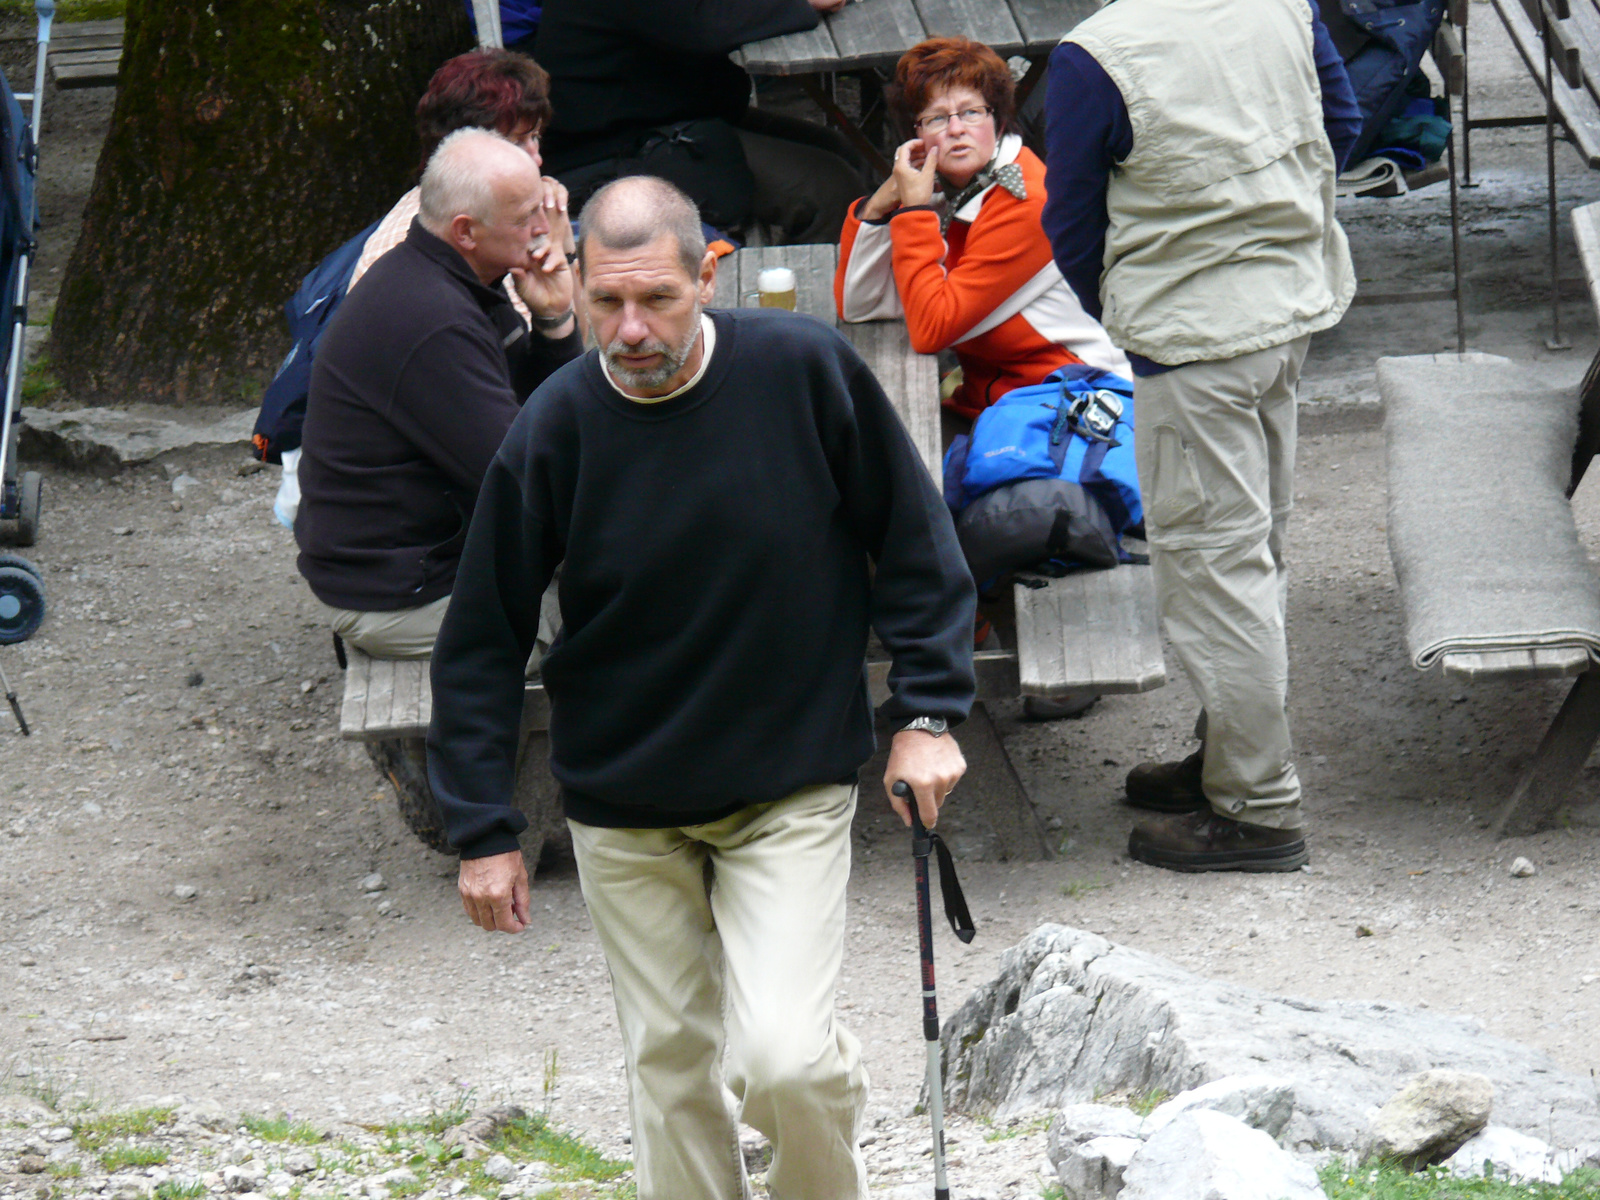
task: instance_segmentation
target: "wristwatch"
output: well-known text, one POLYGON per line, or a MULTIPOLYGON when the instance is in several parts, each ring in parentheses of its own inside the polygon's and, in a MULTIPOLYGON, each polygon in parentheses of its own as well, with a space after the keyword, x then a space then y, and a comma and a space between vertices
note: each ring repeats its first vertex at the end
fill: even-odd
POLYGON ((945 719, 931 716, 922 716, 913 719, 902 726, 901 731, 917 730, 925 732, 935 737, 943 736, 948 731, 949 725, 945 719))

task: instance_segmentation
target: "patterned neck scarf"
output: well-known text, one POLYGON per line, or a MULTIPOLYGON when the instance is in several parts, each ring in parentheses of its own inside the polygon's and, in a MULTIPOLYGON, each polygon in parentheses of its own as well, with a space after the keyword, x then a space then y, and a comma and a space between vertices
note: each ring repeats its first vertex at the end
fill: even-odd
POLYGON ((993 184, 998 184, 1020 201, 1027 199, 1027 190, 1020 166, 1015 161, 995 168, 991 162, 971 179, 967 185, 952 195, 947 185, 945 192, 945 207, 940 216, 941 235, 945 233, 956 213, 969 201, 993 184))

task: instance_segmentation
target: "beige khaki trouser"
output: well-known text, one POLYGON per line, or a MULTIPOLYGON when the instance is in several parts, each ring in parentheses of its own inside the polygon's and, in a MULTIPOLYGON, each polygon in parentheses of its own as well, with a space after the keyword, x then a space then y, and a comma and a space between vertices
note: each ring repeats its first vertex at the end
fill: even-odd
POLYGON ((448 595, 425 605, 414 608, 375 612, 339 609, 324 604, 325 614, 336 634, 347 643, 375 658, 390 659, 421 659, 430 657, 450 599, 448 595))
POLYGON ((1285 626, 1287 571, 1283 556, 1284 531, 1292 505, 1296 431, 1296 386, 1310 337, 1301 337, 1283 345, 1226 360, 1195 363, 1136 381, 1137 457, 1152 563, 1165 631, 1204 706, 1205 746, 1202 788, 1215 811, 1247 823, 1285 829, 1301 827, 1300 786, 1294 763, 1286 709, 1288 668, 1285 626))
POLYGON ((735 1124, 742 1120, 769 1137, 775 1149, 767 1184, 775 1200, 864 1200, 867 1176, 858 1143, 868 1084, 858 1041, 837 1021, 833 1003, 842 960, 854 786, 809 787, 777 802, 755 805, 714 823, 671 829, 609 829, 569 822, 584 897, 608 964, 626 1056, 637 1190, 640 1200, 734 1200, 750 1195, 735 1124))

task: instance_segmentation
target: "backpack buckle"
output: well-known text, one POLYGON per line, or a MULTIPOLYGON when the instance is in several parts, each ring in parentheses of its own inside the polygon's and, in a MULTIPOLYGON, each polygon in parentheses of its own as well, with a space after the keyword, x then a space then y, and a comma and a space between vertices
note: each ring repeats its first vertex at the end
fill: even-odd
POLYGON ((1076 394, 1066 408, 1067 419, 1076 432, 1087 439, 1114 444, 1113 433, 1124 412, 1123 400, 1115 393, 1104 388, 1076 394))

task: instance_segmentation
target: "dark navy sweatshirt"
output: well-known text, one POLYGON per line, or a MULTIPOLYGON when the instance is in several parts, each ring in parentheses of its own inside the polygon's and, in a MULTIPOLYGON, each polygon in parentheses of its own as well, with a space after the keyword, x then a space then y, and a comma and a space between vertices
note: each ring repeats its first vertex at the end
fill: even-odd
MULTIPOLYGON (((1041 219, 1057 265, 1086 312, 1097 319, 1101 318, 1100 282, 1104 264, 1104 242, 1109 223, 1106 201, 1110 172, 1133 151, 1133 133, 1126 104, 1116 84, 1086 49, 1065 41, 1052 52, 1047 79, 1047 199, 1041 219)), ((1314 2, 1309 4, 1313 28, 1315 61, 1321 88, 1324 125, 1340 170, 1361 132, 1362 117, 1346 69, 1314 2)), ((1136 375, 1146 376, 1169 369, 1144 358, 1129 354, 1136 375)))
POLYGON ((551 710, 551 762, 568 817, 589 825, 641 828, 702 824, 811 785, 851 779, 875 748, 863 663, 870 624, 893 659, 886 715, 902 721, 921 714, 962 721, 973 699, 972 632, 975 592, 947 509, 888 400, 866 365, 836 331, 806 316, 754 309, 714 312, 716 344, 702 380, 681 395, 648 405, 627 399, 610 386, 593 351, 557 372, 528 399, 486 474, 432 663, 433 717, 428 739, 430 776, 451 843, 469 858, 512 850, 526 821, 511 805, 526 661, 536 636, 540 597, 559 562, 563 629, 542 664, 551 710))

